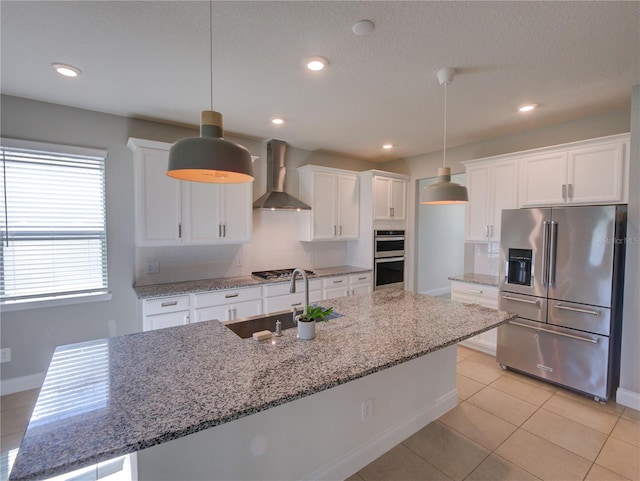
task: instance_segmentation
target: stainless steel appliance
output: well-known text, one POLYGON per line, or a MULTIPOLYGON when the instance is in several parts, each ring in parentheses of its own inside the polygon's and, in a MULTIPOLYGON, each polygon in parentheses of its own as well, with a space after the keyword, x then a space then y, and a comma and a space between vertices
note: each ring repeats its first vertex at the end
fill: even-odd
POLYGON ((405 230, 374 230, 374 289, 379 289, 385 287, 404 287, 405 246, 405 230))
MULTIPOLYGON (((254 276, 267 280, 276 280, 287 281, 291 280, 291 278, 294 268, 288 268, 284 269, 280 269, 260 271, 257 271, 250 273, 254 276)), ((305 273, 310 277, 315 275, 315 272, 310 270, 305 270, 305 273)))
POLYGON ((500 309, 518 313, 519 317, 498 329, 497 360, 503 367, 508 367, 593 396, 597 400, 606 400, 618 384, 626 224, 626 206, 585 206, 579 207, 503 210, 502 217, 500 256, 500 309))

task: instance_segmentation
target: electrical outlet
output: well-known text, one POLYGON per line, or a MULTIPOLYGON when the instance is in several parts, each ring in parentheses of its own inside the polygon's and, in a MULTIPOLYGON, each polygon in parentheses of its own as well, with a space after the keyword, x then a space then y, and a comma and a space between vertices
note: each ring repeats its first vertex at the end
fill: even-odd
POLYGON ((373 416, 373 402, 372 398, 367 400, 363 401, 361 407, 361 414, 362 422, 364 422, 373 416))
POLYGON ((145 274, 147 275, 154 274, 158 274, 160 269, 158 261, 149 260, 145 262, 145 274))
POLYGON ((235 260, 235 263, 236 267, 242 267, 242 261, 240 256, 237 256, 235 260))
POLYGON ((2 348, 0 352, 0 361, 1 363, 10 362, 11 360, 11 348, 2 348))

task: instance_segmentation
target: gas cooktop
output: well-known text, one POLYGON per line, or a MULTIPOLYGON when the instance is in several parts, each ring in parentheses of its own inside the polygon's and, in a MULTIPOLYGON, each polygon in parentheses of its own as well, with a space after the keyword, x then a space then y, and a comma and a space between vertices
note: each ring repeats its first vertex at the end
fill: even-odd
MULTIPOLYGON (((267 280, 272 280, 276 279, 283 280, 290 280, 294 268, 290 268, 288 269, 283 269, 260 271, 252 272, 251 275, 267 280)), ((304 270, 309 277, 315 275, 314 271, 304 270)))

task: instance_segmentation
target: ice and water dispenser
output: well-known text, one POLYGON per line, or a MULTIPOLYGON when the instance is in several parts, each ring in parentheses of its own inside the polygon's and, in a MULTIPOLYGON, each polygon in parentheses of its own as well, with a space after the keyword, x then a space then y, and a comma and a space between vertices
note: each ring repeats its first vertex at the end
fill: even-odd
POLYGON ((520 285, 531 286, 532 277, 533 255, 533 250, 529 249, 519 249, 509 248, 507 264, 507 284, 516 284, 520 285))

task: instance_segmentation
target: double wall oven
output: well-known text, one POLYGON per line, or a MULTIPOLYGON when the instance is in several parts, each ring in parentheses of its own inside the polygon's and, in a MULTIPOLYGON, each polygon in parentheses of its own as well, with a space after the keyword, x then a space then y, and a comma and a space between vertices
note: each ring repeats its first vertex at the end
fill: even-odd
POLYGON ((378 289, 386 287, 404 287, 405 248, 405 230, 374 230, 374 288, 378 289))

